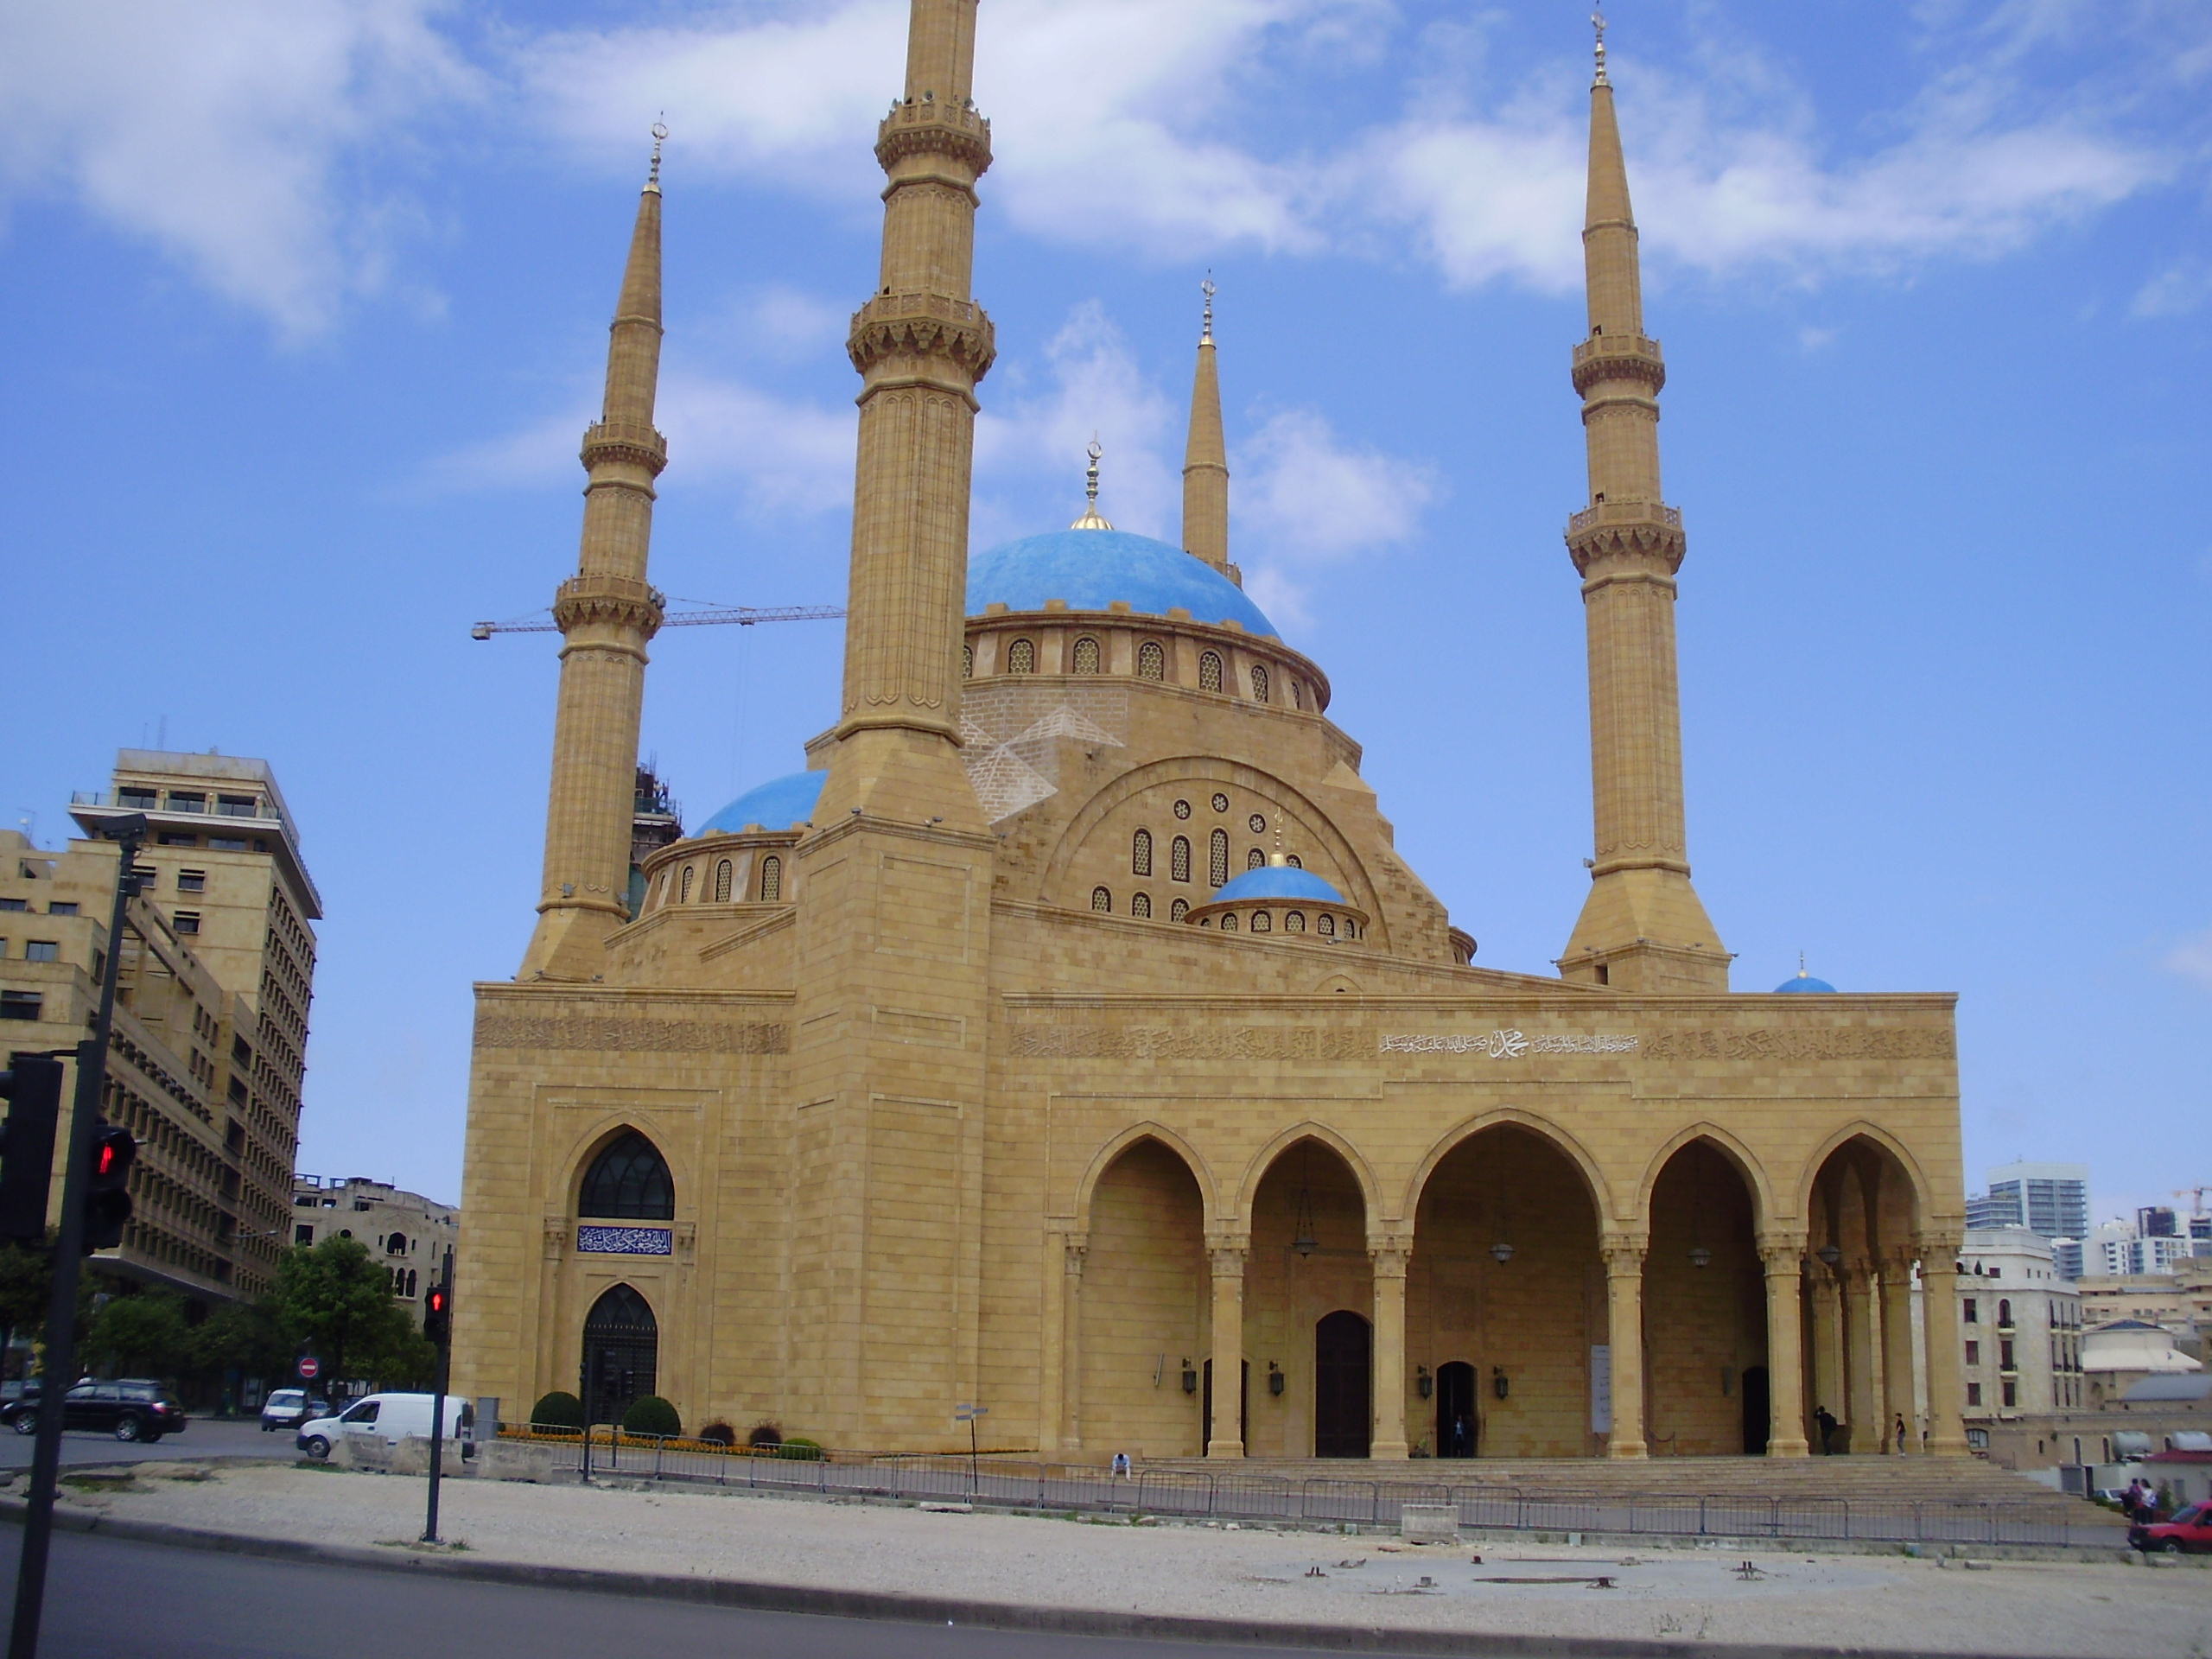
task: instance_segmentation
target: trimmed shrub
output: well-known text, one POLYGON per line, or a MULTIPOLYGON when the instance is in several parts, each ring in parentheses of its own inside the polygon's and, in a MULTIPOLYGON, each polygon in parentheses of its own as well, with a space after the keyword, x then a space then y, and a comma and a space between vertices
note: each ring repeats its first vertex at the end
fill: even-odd
POLYGON ((779 1426, 772 1421, 764 1421, 758 1424, 747 1433, 747 1445, 755 1449, 772 1449, 782 1444, 783 1436, 779 1426))
POLYGON ((793 1437, 782 1440, 778 1446, 776 1454, 779 1458, 795 1460, 820 1460, 824 1457, 823 1450, 818 1443, 804 1437, 793 1437))
POLYGON ((634 1401, 625 1412, 620 1427, 626 1433, 673 1437, 682 1434, 680 1417, 673 1405, 659 1395, 647 1395, 634 1401))
POLYGON ((533 1427, 566 1428, 581 1431, 585 1424, 584 1405, 575 1394, 556 1390, 542 1396, 532 1408, 529 1421, 533 1427))
POLYGON ((703 1442, 727 1447, 734 1446, 735 1439, 734 1431, 728 1423, 717 1421, 705 1426, 699 1430, 697 1439, 703 1442))

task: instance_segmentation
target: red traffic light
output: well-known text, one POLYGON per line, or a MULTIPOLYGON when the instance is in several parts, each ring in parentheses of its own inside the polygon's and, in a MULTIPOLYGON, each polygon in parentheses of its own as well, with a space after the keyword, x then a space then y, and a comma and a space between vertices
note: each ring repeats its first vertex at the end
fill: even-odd
POLYGON ((128 1188, 128 1175, 136 1156, 137 1144, 128 1130, 117 1124, 103 1122, 97 1125, 85 1201, 83 1248, 86 1252, 118 1247, 135 1207, 128 1188))
POLYGON ((435 1287, 429 1293, 428 1309, 434 1315, 443 1315, 448 1312, 449 1294, 442 1287, 435 1287))

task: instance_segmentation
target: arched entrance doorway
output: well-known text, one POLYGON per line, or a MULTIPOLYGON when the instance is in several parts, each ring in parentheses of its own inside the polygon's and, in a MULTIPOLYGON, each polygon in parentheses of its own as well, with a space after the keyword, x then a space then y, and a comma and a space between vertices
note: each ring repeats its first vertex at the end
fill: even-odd
POLYGON ((602 1294, 594 1303, 585 1322, 582 1371, 587 1420, 593 1422, 619 1422, 624 1411, 636 1400, 657 1392, 658 1325, 652 1310, 642 1295, 627 1284, 618 1284, 602 1294))
POLYGON ((1337 1397, 1315 1369, 1322 1350, 1317 1336, 1326 1317, 1341 1309, 1365 1332, 1375 1294, 1366 1200, 1359 1179, 1344 1158, 1325 1140, 1309 1136, 1293 1142, 1274 1156, 1254 1191, 1245 1287, 1244 1351, 1262 1380, 1274 1369, 1285 1378, 1281 1393, 1265 1383, 1250 1396, 1247 1454, 1294 1458, 1369 1456, 1372 1443, 1371 1374, 1362 1370, 1357 1420, 1352 1428, 1325 1428, 1318 1415, 1319 1402, 1337 1397))
POLYGON ((1440 1366, 1436 1373, 1436 1457, 1465 1459, 1477 1456, 1479 1441, 1479 1422, 1474 1367, 1465 1361, 1452 1361, 1440 1366))
MULTIPOLYGON (((1735 1456, 1751 1450, 1748 1439, 1751 1373, 1764 1375, 1768 1358, 1764 1271, 1757 1247, 1754 1198, 1749 1182, 1729 1154, 1710 1140, 1694 1139, 1670 1155, 1652 1187, 1649 1240, 1643 1267, 1647 1438, 1652 1456, 1735 1456)), ((1762 1422, 1757 1450, 1764 1451, 1768 1433, 1762 1422)))
MULTIPOLYGON (((1892 1152, 1868 1136, 1847 1139, 1822 1161, 1809 1193, 1808 1252, 1802 1281, 1803 1410, 1811 1452, 1860 1455, 1896 1450, 1901 1423, 1904 1452, 1921 1451, 1914 1374, 1918 1359, 1911 1310, 1912 1263, 1917 1254, 1917 1205, 1911 1177, 1892 1152)), ((1955 1300, 1931 1293, 1924 1300, 1928 1352, 1956 1353, 1955 1300)))
POLYGON ((1132 1143, 1098 1178, 1090 1204, 1088 1243, 1079 1282, 1078 1352, 1073 1356, 1070 1438, 1102 1452, 1155 1458, 1200 1456, 1205 1432, 1195 1382, 1209 1348, 1211 1281, 1205 1245, 1203 1197, 1197 1180, 1181 1156, 1164 1142, 1147 1137, 1132 1143), (1189 1372, 1193 1388, 1185 1393, 1182 1379, 1189 1372))
POLYGON ((1338 1309, 1318 1321, 1315 1332, 1314 1455, 1318 1458, 1368 1458, 1370 1450, 1372 1420, 1372 1334, 1370 1321, 1357 1313, 1338 1309))

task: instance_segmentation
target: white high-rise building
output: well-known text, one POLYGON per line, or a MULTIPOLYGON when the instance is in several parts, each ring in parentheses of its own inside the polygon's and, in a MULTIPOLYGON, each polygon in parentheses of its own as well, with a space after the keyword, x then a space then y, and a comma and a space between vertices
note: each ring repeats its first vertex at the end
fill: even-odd
POLYGON ((2074 1164, 2017 1162, 1987 1171, 1987 1193, 1969 1199, 1969 1226, 2020 1226, 2047 1239, 2082 1239, 2089 1227, 2088 1166, 2074 1164))

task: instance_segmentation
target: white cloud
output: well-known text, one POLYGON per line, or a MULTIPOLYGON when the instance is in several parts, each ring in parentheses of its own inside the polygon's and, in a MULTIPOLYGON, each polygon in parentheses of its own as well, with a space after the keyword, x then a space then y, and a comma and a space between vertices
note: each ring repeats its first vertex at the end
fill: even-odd
POLYGON ((2212 990, 2212 928, 2184 940, 2166 954, 2162 964, 2171 971, 2192 980, 2209 990, 2212 990))
POLYGON ((1255 597, 1280 622, 1311 623, 1307 577, 1315 568, 1407 541, 1417 531, 1422 512, 1439 497, 1440 486, 1433 470, 1365 445, 1345 443, 1319 414, 1303 410, 1277 413, 1239 448, 1232 470, 1232 549, 1255 597))
POLYGON ((226 298, 265 314, 295 338, 321 329, 349 296, 378 289, 389 280, 392 244, 416 209, 348 181, 347 159, 365 146, 385 144, 422 121, 434 105, 474 99, 480 80, 429 25, 435 0, 200 0, 189 7, 159 0, 73 0, 65 5, 8 4, 0 65, 0 190, 10 196, 70 196, 124 233, 155 243, 226 298))
POLYGON ((2185 315, 2212 299, 2212 264, 2195 257, 2177 260, 2149 279, 2135 296, 2130 310, 2135 317, 2145 319, 2185 315))

